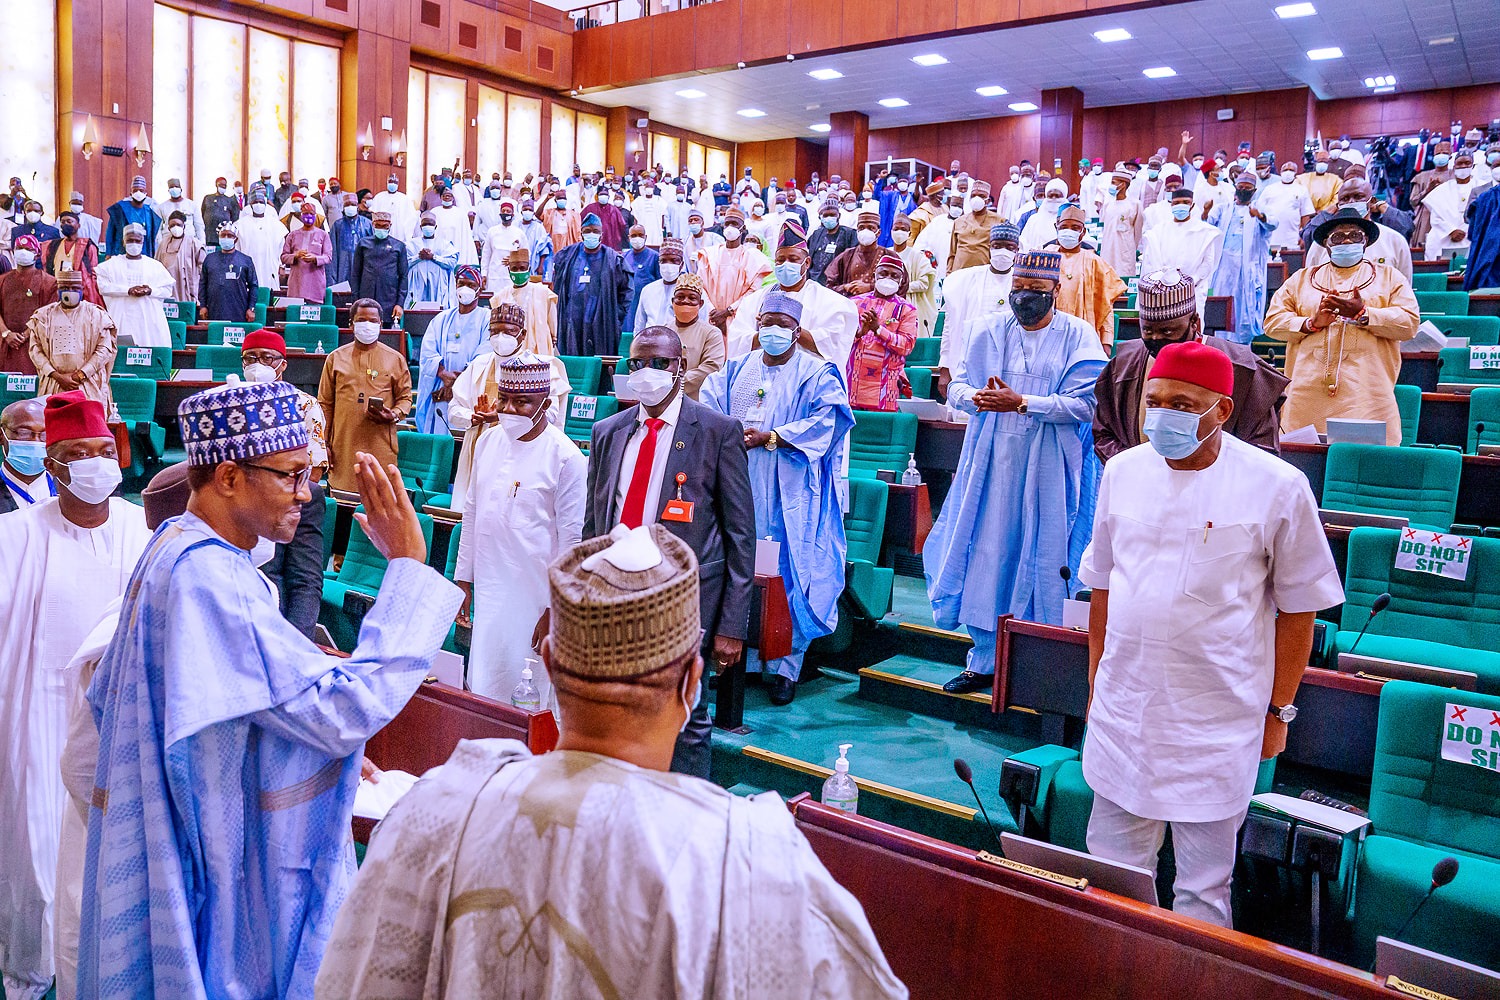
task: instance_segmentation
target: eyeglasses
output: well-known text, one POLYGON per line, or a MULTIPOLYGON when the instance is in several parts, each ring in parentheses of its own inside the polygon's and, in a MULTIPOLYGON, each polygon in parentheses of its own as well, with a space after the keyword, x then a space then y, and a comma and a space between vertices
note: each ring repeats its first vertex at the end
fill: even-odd
POLYGON ((308 466, 296 471, 286 471, 247 462, 236 462, 242 468, 265 472, 277 476, 286 484, 290 484, 293 493, 299 492, 309 485, 312 473, 312 467, 308 466))
POLYGON ((670 371, 678 359, 672 358, 657 357, 653 358, 631 358, 627 360, 627 373, 634 373, 647 367, 660 371, 670 371))
POLYGON ((242 364, 261 364, 272 367, 280 363, 284 360, 283 356, 275 352, 247 352, 242 354, 242 364))

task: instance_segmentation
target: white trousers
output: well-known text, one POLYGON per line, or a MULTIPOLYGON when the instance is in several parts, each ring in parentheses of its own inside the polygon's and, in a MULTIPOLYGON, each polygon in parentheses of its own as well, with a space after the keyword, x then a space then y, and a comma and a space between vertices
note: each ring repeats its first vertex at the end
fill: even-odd
MULTIPOLYGON (((1232 927, 1231 882, 1237 851, 1237 834, 1248 808, 1232 818, 1209 822, 1171 822, 1176 868, 1173 911, 1225 927, 1232 927)), ((1156 871, 1158 854, 1169 822, 1137 817, 1096 792, 1087 832, 1088 852, 1107 859, 1156 871)))
POLYGON ((54 904, 54 958, 57 1000, 75 1000, 81 915, 81 901, 87 838, 87 805, 70 794, 63 819, 54 904))

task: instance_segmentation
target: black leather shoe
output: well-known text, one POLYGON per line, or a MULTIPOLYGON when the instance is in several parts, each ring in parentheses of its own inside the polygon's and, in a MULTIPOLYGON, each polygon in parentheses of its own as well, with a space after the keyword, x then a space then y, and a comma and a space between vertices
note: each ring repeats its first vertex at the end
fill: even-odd
POLYGON ((945 684, 942 689, 949 694, 965 694, 977 691, 986 691, 992 689, 994 681, 993 675, 979 674, 966 670, 945 684))
POLYGON ((796 682, 779 674, 770 678, 768 682, 770 702, 776 706, 784 706, 794 701, 796 690, 796 682))

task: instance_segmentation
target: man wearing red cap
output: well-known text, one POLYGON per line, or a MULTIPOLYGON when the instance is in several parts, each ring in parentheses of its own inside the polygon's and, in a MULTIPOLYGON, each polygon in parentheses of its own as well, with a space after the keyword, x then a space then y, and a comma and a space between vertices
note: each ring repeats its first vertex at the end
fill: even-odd
POLYGON ((1191 341, 1163 347, 1148 375, 1144 432, 1150 443, 1121 452, 1105 467, 1091 540, 1077 577, 1093 590, 1090 617, 1090 708, 1083 755, 1084 776, 1095 793, 1087 849, 1100 856, 1154 870, 1167 823, 1172 826, 1176 865, 1174 910, 1225 926, 1231 926, 1230 887, 1238 831, 1255 786, 1260 762, 1281 753, 1295 710, 1293 701, 1311 650, 1314 614, 1343 601, 1342 589, 1307 480, 1296 468, 1222 431, 1233 410, 1234 373, 1227 353, 1191 341))
MULTIPOLYGON (((140 508, 112 495, 122 476, 102 404, 75 390, 50 396, 44 416, 48 447, 44 464, 58 486, 58 496, 0 518, 0 597, 0 734, 0 772, 11 777, 0 789, 0 897, 0 956, 4 956, 4 990, 8 998, 41 998, 53 977, 52 908, 60 838, 67 800, 60 769, 69 711, 64 669, 107 605, 121 594, 150 535, 140 508)), ((82 831, 84 817, 67 816, 75 833, 82 831)))

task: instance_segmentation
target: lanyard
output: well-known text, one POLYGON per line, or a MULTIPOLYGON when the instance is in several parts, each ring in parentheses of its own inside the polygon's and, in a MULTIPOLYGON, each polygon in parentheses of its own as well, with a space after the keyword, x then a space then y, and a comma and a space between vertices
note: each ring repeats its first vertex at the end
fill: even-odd
MULTIPOLYGON (((20 496, 30 505, 34 505, 36 501, 26 489, 6 475, 2 467, 0 469, 0 479, 8 489, 20 496)), ((55 483, 49 472, 44 474, 50 494, 53 498, 57 495, 55 483)))

